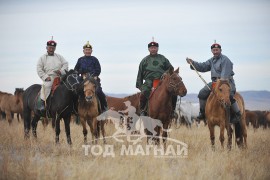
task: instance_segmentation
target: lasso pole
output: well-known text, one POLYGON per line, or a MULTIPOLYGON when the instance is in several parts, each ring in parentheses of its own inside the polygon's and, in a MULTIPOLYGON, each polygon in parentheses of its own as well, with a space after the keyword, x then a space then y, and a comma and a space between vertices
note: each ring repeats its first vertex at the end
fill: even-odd
POLYGON ((198 71, 197 70, 192 63, 192 60, 187 57, 186 59, 187 61, 192 67, 196 72, 202 81, 203 81, 210 91, 211 91, 211 89, 207 83, 202 77, 198 71))

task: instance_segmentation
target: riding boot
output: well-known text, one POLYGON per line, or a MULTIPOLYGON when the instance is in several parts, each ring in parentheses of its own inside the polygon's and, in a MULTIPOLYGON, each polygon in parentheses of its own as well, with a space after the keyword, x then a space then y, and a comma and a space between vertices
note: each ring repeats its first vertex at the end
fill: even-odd
POLYGON ((140 116, 147 116, 146 103, 147 105, 147 99, 141 92, 140 99, 140 116))
POLYGON ((106 96, 103 92, 101 87, 99 86, 97 89, 97 95, 99 99, 101 104, 101 108, 102 112, 104 112, 108 110, 107 99, 106 101, 106 96))
POLYGON ((197 116, 197 118, 198 120, 203 119, 205 119, 205 110, 206 100, 200 99, 199 98, 200 110, 199 116, 197 116))
POLYGON ((240 122, 241 117, 241 113, 239 107, 237 103, 237 101, 236 101, 232 104, 231 108, 234 113, 234 115, 231 119, 230 123, 234 123, 233 124, 240 122))
POLYGON ((173 94, 172 99, 172 110, 170 115, 171 119, 176 118, 177 118, 176 115, 177 117, 177 113, 175 111, 177 100, 177 96, 174 96, 173 94))

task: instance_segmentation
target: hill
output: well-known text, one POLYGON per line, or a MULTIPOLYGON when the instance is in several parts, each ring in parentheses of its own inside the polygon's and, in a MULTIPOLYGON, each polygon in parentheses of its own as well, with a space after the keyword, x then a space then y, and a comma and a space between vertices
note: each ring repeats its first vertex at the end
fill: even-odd
MULTIPOLYGON (((239 93, 243 96, 245 103, 246 109, 253 110, 270 110, 270 91, 254 91, 250 90, 252 91, 240 91, 239 93)), ((197 94, 195 94, 191 93, 193 94, 188 94, 184 97, 181 99, 184 101, 188 101, 196 103, 198 103, 198 101, 197 94)), ((124 97, 129 95, 131 94, 114 94, 106 93, 107 95, 115 97, 124 97)))

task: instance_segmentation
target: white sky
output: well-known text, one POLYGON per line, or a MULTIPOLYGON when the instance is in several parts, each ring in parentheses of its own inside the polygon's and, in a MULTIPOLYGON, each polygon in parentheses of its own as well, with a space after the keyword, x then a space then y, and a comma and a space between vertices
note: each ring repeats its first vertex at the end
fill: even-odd
MULTIPOLYGON (((183 79, 189 93, 197 93, 204 85, 195 72, 190 70, 184 59, 188 57, 201 62, 205 61, 212 56, 210 48, 215 38, 222 46, 223 54, 229 57, 234 64, 234 68, 237 90, 241 91, 248 90, 270 90, 270 1, 266 0, 210 1, 181 0, 169 1, 162 0, 148 1, 144 0, 130 1, 118 0, 114 1, 104 0, 95 1, 91 0, 85 1, 41 1, 27 0, 23 1, 9 0, 0 0, 0 21, 1 25, 0 32, 0 74, 1 80, 0 91, 13 92, 16 87, 26 88, 33 84, 42 82, 36 72, 36 65, 38 58, 46 52, 46 43, 53 35, 58 44, 56 52, 62 55, 69 63, 69 68, 74 68, 78 58, 82 56, 82 46, 89 40, 93 48, 93 55, 99 59, 102 69, 101 77, 103 90, 107 93, 134 93, 138 91, 135 87, 137 72, 140 61, 148 54, 147 45, 151 40, 153 35, 160 46, 159 53, 167 57, 175 68, 180 66, 180 75, 183 79)), ((201 74, 206 80, 210 82, 210 73, 201 74)))

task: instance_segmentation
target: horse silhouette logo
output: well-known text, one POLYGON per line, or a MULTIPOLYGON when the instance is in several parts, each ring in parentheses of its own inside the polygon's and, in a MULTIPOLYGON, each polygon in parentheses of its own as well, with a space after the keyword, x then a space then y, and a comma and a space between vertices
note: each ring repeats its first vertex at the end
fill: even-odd
MULTIPOLYGON (((122 111, 115 111, 112 109, 110 109, 104 112, 97 117, 97 120, 105 120, 110 119, 113 123, 115 127, 116 131, 112 136, 116 141, 120 142, 124 142, 123 140, 118 138, 119 136, 123 136, 123 134, 127 136, 127 141, 136 144, 139 142, 141 142, 144 137, 147 137, 145 131, 149 131, 152 136, 150 137, 154 137, 158 134, 157 133, 155 129, 158 126, 162 128, 163 128, 163 125, 161 121, 147 116, 138 116, 136 113, 136 108, 132 106, 131 105, 130 101, 125 101, 126 109, 122 111), (137 139, 131 139, 131 136, 137 137, 137 139), (133 135, 137 133, 139 133, 139 135, 133 135)), ((161 129, 165 131, 169 132, 170 130, 161 129)))

